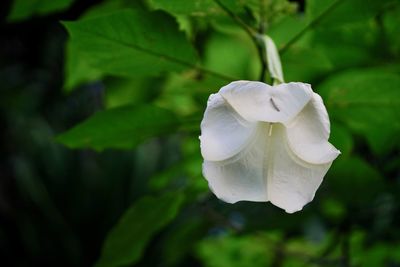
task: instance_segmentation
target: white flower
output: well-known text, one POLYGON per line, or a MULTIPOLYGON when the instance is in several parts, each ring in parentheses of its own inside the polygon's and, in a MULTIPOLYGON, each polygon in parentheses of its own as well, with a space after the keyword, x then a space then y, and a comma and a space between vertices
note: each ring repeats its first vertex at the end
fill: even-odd
POLYGON ((320 96, 313 92, 309 84, 299 83, 288 83, 272 86, 260 82, 248 81, 235 81, 221 88, 219 92, 210 96, 201 126, 201 152, 204 159, 203 168, 203 174, 208 181, 211 189, 217 197, 226 202, 233 203, 243 200, 260 202, 268 201, 290 213, 301 210, 303 206, 312 200, 332 162, 341 153, 328 142, 330 131, 330 123, 326 109, 320 96))

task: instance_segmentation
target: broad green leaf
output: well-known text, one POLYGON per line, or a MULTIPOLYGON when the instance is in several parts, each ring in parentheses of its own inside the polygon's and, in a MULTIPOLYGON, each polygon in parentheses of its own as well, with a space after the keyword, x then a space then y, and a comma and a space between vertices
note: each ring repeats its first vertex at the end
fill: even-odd
POLYGON ((73 44, 80 52, 92 67, 106 74, 131 77, 155 75, 168 71, 180 71, 194 65, 196 61, 196 55, 194 50, 185 37, 184 34, 178 31, 178 27, 173 19, 161 12, 149 12, 140 8, 126 10, 114 12, 113 13, 73 22, 63 22, 70 34, 73 44))
POLYGON ((167 193, 158 197, 146 196, 140 199, 129 208, 110 232, 107 237, 103 246, 101 256, 95 266, 98 267, 114 267, 131 266, 139 260, 147 244, 153 236, 172 221, 176 217, 185 197, 180 193, 167 193))
POLYGON ((151 105, 143 105, 139 106, 125 106, 101 111, 61 135, 56 139, 70 148, 92 148, 97 150, 101 150, 105 148, 109 148, 128 149, 133 147, 145 140, 152 137, 174 131, 175 127, 179 125, 178 119, 170 111, 151 105))
POLYGON ((330 12, 325 14, 323 18, 320 22, 320 24, 326 27, 328 25, 332 26, 343 23, 351 23, 372 18, 377 14, 379 14, 386 5, 391 2, 395 2, 392 0, 378 0, 380 1, 372 0, 307 0, 306 11, 307 16, 310 21, 315 19, 333 6, 330 12))
MULTIPOLYGON (((193 0, 189 1, 185 0, 147 0, 154 9, 160 9, 165 11, 173 15, 177 16, 186 15, 200 17, 212 17, 222 15, 226 16, 225 11, 219 6, 215 0, 193 0)), ((231 11, 235 13, 242 12, 244 7, 249 7, 254 5, 254 0, 249 1, 223 0, 219 0, 223 5, 231 11)))
POLYGON ((347 208, 354 208, 358 209, 366 205, 366 203, 372 203, 384 187, 384 182, 383 178, 379 172, 365 161, 358 157, 340 157, 335 161, 327 175, 326 179, 326 185, 329 189, 329 193, 333 195, 333 198, 345 202, 347 208), (363 192, 359 194, 355 194, 355 192, 363 192))
POLYGON ((359 45, 349 44, 343 43, 339 46, 334 43, 332 39, 328 39, 324 41, 321 41, 318 45, 317 49, 322 52, 325 58, 329 61, 331 66, 331 70, 342 70, 348 68, 360 67, 370 63, 377 60, 376 58, 378 55, 371 52, 368 47, 363 46, 362 41, 359 45))
POLYGON ((400 54, 400 27, 397 25, 400 25, 400 6, 398 3, 397 7, 394 8, 384 14, 383 21, 384 26, 385 36, 388 40, 384 43, 390 50, 393 54, 399 56, 400 54))
POLYGON ((400 89, 400 75, 394 73, 384 72, 373 70, 359 70, 349 71, 333 76, 321 84, 317 89, 322 95, 333 120, 340 121, 350 128, 353 132, 365 136, 370 146, 375 153, 384 153, 390 151, 397 142, 400 134, 400 89))
MULTIPOLYGON (((66 45, 65 63, 64 68, 65 74, 64 89, 66 92, 70 92, 82 84, 94 81, 100 79, 104 76, 104 72, 89 64, 90 60, 86 58, 84 53, 80 52, 82 51, 76 47, 75 42, 72 42, 69 38, 66 45)), ((94 6, 86 11, 81 17, 80 19, 86 19, 93 18, 106 15, 126 8, 126 6, 122 0, 110 0, 94 6)))
POLYGON ((349 155, 352 151, 353 147, 353 140, 351 135, 347 128, 340 125, 336 123, 332 123, 331 126, 330 142, 338 149, 341 151, 341 157, 349 155))
MULTIPOLYGON (((258 78, 260 65, 257 55, 258 55, 256 50, 250 39, 245 35, 236 35, 214 34, 209 40, 205 48, 205 61, 204 65, 211 70, 243 79, 253 80, 258 78)), ((219 88, 215 88, 217 91, 219 88)))
POLYGON ((85 83, 95 81, 102 77, 102 73, 95 68, 91 67, 82 54, 80 50, 76 48, 75 42, 67 42, 66 49, 65 74, 64 89, 66 92, 70 92, 74 89, 79 85, 85 83))
POLYGON ((221 11, 219 7, 216 5, 214 0, 194 0, 190 1, 184 0, 149 0, 149 2, 153 8, 158 9, 164 10, 174 15, 187 15, 198 16, 203 17, 208 16, 211 14, 215 14, 221 11))
MULTIPOLYGON (((303 29, 306 25, 306 19, 302 16, 287 16, 269 26, 268 31, 269 36, 273 39, 279 49, 303 29)), ((295 44, 298 45, 298 43, 295 44)))
POLYGON ((97 4, 93 6, 83 13, 83 14, 79 19, 83 20, 84 19, 94 18, 97 17, 106 15, 129 8, 143 8, 140 4, 140 2, 129 2, 129 0, 106 0, 98 4, 97 4))
POLYGON ((293 47, 281 56, 283 71, 287 82, 294 81, 298 81, 307 82, 313 84, 314 81, 330 72, 332 69, 332 63, 327 57, 323 50, 317 48, 297 47, 293 47))
MULTIPOLYGON (((105 95, 104 102, 106 109, 127 105, 138 105, 142 103, 151 103, 154 99, 158 99, 161 92, 162 88, 158 86, 156 87, 153 85, 156 83, 162 83, 163 80, 155 78, 150 79, 145 77, 141 77, 133 79, 127 78, 112 77, 108 77, 103 80, 105 91, 105 95)), ((165 108, 174 111, 174 110, 167 107, 165 108)), ((156 105, 162 107, 164 106, 158 105, 156 105)))
POLYGON ((239 17, 249 25, 254 27, 260 24, 260 14, 262 9, 264 12, 264 17, 268 19, 269 23, 278 18, 280 18, 288 13, 294 13, 296 9, 294 4, 286 0, 263 1, 264 7, 260 5, 261 1, 257 0, 248 0, 244 1, 230 0, 218 0, 218 2, 214 0, 193 0, 189 1, 183 0, 147 0, 152 8, 166 11, 180 20, 183 17, 187 18, 188 17, 195 18, 202 23, 209 23, 216 29, 223 32, 234 32, 238 30, 243 31, 241 28, 228 13, 232 13, 239 17))
POLYGON ((312 33, 313 42, 327 57, 335 68, 340 69, 351 67, 370 65, 380 57, 381 53, 375 50, 376 48, 376 43, 379 42, 380 34, 379 29, 373 21, 366 20, 348 24, 343 24, 339 22, 329 27, 325 27, 321 26, 316 28, 312 33))
POLYGON ((196 104, 194 99, 195 95, 194 85, 201 83, 198 79, 198 73, 194 72, 189 72, 181 74, 173 74, 169 75, 165 82, 163 87, 161 96, 157 100, 157 104, 168 109, 173 110, 177 114, 186 115, 190 115, 199 110, 203 111, 203 107, 196 104))
POLYGON ((11 22, 15 22, 23 20, 36 15, 40 16, 45 15, 49 13, 62 11, 68 8, 75 0, 14 0, 11 10, 7 18, 7 20, 11 22))
POLYGON ((309 0, 306 6, 307 8, 306 13, 309 21, 317 21, 312 32, 314 46, 321 48, 332 63, 336 69, 340 69, 359 66, 370 65, 380 57, 379 51, 374 50, 381 35, 379 27, 374 19, 391 0, 384 0, 380 1, 370 0, 320 0, 322 1, 309 0), (331 12, 324 12, 329 9, 331 12))

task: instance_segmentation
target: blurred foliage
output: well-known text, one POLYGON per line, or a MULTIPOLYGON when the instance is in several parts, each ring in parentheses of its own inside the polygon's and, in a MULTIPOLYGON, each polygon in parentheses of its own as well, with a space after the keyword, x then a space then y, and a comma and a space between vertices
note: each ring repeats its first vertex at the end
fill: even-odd
POLYGON ((15 22, 19 21, 24 20, 32 16, 43 16, 47 14, 63 10, 67 8, 72 4, 74 0, 60 0, 56 1, 50 0, 17 0, 13 2, 12 8, 8 16, 8 20, 11 22, 15 22))
POLYGON ((149 239, 154 233, 172 220, 176 215, 184 197, 178 193, 168 193, 159 197, 145 197, 137 201, 124 215, 119 222, 108 235, 103 248, 102 255, 96 266, 100 267, 113 266, 123 266, 130 265, 137 262, 145 246, 149 239))
POLYGON ((104 148, 126 148, 133 147, 147 139, 156 135, 170 131, 179 126, 180 122, 176 120, 173 113, 155 106, 149 105, 141 106, 124 106, 99 112, 74 128, 63 134, 58 137, 58 141, 63 143, 72 148, 85 146, 100 150, 104 148))
POLYGON ((14 0, 5 5, 0 32, 0 94, 0 266, 202 266, 211 267, 304 266, 400 266, 400 64, 400 0, 192 0, 102 0, 79 1, 55 0, 14 0), (231 81, 241 79, 258 80, 263 66, 258 45, 247 29, 270 35, 280 50, 285 80, 308 82, 322 96, 331 117, 331 141, 343 154, 334 162, 314 200, 300 212, 290 215, 267 203, 241 202, 233 205, 220 202, 211 193, 201 172, 202 161, 199 149, 199 125, 209 95, 231 81))

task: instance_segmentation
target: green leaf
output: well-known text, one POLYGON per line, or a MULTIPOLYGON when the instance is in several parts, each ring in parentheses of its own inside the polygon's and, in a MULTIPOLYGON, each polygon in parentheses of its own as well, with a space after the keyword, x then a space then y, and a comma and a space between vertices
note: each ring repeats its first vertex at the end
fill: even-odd
MULTIPOLYGON (((89 64, 90 60, 86 58, 84 53, 76 47, 75 42, 73 42, 69 39, 66 46, 65 63, 65 71, 64 90, 68 93, 76 89, 79 85, 98 80, 104 76, 104 72, 89 64)), ((98 17, 113 13, 119 10, 123 10, 127 8, 134 8, 138 4, 131 3, 129 4, 122 0, 109 0, 97 5, 95 5, 86 11, 80 18, 82 20, 98 17)))
POLYGON ((104 243, 100 259, 95 266, 98 267, 107 267, 130 266, 137 262, 140 258, 145 248, 151 237, 172 221, 176 217, 185 197, 180 193, 167 193, 163 195, 156 197, 147 196, 140 199, 130 207, 117 224, 109 233, 104 243))
POLYGON ((268 18, 268 22, 270 23, 285 16, 287 14, 295 13, 296 5, 286 0, 263 1, 255 0, 238 1, 236 0, 211 0, 193 0, 189 1, 185 0, 148 0, 148 2, 153 9, 166 11, 180 20, 188 17, 197 19, 205 26, 204 22, 208 23, 217 30, 224 32, 234 32, 238 30, 242 31, 239 25, 234 21, 229 13, 233 13, 251 26, 259 25, 261 17, 268 18), (260 14, 264 11, 264 15, 260 14))
POLYGON ((38 15, 40 16, 45 15, 50 13, 62 11, 68 8, 75 0, 14 0, 11 10, 7 18, 8 22, 14 22, 21 21, 28 18, 32 16, 38 15))
POLYGON ((220 12, 220 8, 217 6, 213 0, 194 0, 190 1, 184 0, 149 0, 149 2, 153 8, 158 9, 164 10, 174 15, 189 15, 203 17, 220 12))
MULTIPOLYGON (((225 11, 217 4, 215 0, 193 0, 189 1, 185 0, 147 0, 153 8, 163 10, 175 16, 180 16, 182 15, 200 17, 213 17, 221 15, 227 16, 226 15, 225 11)), ((237 13, 243 12, 245 7, 251 8, 250 7, 254 6, 254 1, 247 1, 225 0, 219 0, 223 5, 233 12, 237 13)))
POLYGON ((341 69, 350 67, 370 65, 381 56, 381 51, 376 51, 376 43, 379 42, 380 34, 379 30, 375 23, 368 20, 345 24, 337 23, 329 27, 318 27, 312 32, 313 40, 316 46, 322 50, 332 63, 337 69, 341 69), (340 42, 340 46, 336 45, 340 42))
POLYGON ((324 82, 317 88, 325 100, 328 109, 333 120, 340 121, 350 128, 353 132, 365 136, 370 146, 374 152, 379 154, 390 151, 397 142, 400 134, 400 90, 400 75, 394 73, 382 72, 373 69, 371 70, 359 70, 349 71, 333 76, 324 82))
POLYGON ((103 73, 131 77, 157 75, 166 71, 180 71, 194 65, 196 61, 196 53, 190 44, 186 39, 183 33, 178 31, 178 27, 172 18, 161 12, 149 12, 139 8, 114 12, 113 13, 81 20, 74 22, 64 22, 64 24, 70 34, 73 44, 88 62, 89 65, 103 73))
POLYGON ((316 48, 298 47, 290 47, 292 48, 283 54, 281 59, 284 73, 286 81, 300 81, 305 82, 312 83, 319 78, 325 76, 332 68, 331 61, 327 57, 325 53, 320 49, 316 48), (310 60, 311 57, 314 60, 310 60))
POLYGON ((306 27, 307 23, 306 19, 302 16, 286 16, 280 20, 270 25, 268 29, 268 33, 271 38, 275 41, 277 47, 279 48, 281 47, 302 30, 306 27))
POLYGON ((395 2, 392 0, 378 0, 380 1, 372 0, 308 0, 306 5, 307 9, 306 10, 307 16, 311 21, 317 17, 333 5, 335 6, 329 14, 325 15, 323 19, 320 22, 321 25, 326 26, 334 26, 339 24, 348 23, 353 23, 362 20, 366 20, 372 18, 377 14, 379 14, 386 5, 391 2, 395 2), (337 4, 335 3, 340 2, 337 4))
POLYGON ((71 148, 92 148, 97 150, 101 150, 105 148, 109 148, 128 149, 133 147, 145 140, 152 137, 174 131, 176 127, 179 123, 175 115, 167 110, 150 105, 143 105, 139 106, 125 106, 98 112, 85 121, 57 137, 57 140, 71 148))
POLYGON ((117 78, 112 77, 104 79, 105 93, 105 106, 107 109, 127 105, 138 105, 142 103, 147 103, 152 101, 156 97, 158 97, 158 93, 162 90, 154 87, 154 83, 158 81, 154 79, 142 78, 131 79, 123 78, 117 78))
POLYGON ((350 67, 370 65, 375 61, 377 61, 381 55, 381 51, 374 50, 382 35, 378 24, 375 19, 382 11, 388 3, 392 2, 392 0, 384 0, 380 1, 370 0, 320 0, 322 1, 309 0, 307 3, 307 18, 311 21, 317 21, 313 31, 312 30, 314 46, 322 48, 336 69, 341 69, 350 67), (331 10, 327 14, 325 10, 331 10))
POLYGON ((340 157, 349 155, 352 151, 353 147, 353 141, 352 137, 347 128, 332 122, 331 129, 330 142, 338 149, 341 151, 342 156, 340 157))
POLYGON ((95 81, 102 77, 102 73, 95 68, 91 67, 85 59, 80 50, 76 48, 75 42, 68 42, 66 46, 65 76, 64 89, 66 92, 70 92, 74 89, 79 85, 84 83, 91 82, 95 81))
POLYGON ((329 193, 333 194, 333 198, 340 200, 346 203, 346 207, 359 209, 367 204, 364 203, 370 203, 380 194, 381 194, 384 187, 384 182, 383 178, 379 172, 365 161, 358 157, 339 157, 334 163, 327 175, 326 181, 329 188, 329 193), (359 194, 355 194, 354 192, 363 192, 359 194))
POLYGON ((256 49, 247 35, 241 34, 243 35, 213 34, 205 46, 204 58, 205 56, 204 64, 208 69, 236 77, 240 77, 244 79, 254 80, 258 76, 260 67, 256 49))
POLYGON ((399 56, 400 54, 400 27, 397 26, 400 25, 400 5, 397 5, 397 6, 384 14, 383 20, 384 30, 386 34, 385 36, 388 40, 384 43, 394 55, 399 56))

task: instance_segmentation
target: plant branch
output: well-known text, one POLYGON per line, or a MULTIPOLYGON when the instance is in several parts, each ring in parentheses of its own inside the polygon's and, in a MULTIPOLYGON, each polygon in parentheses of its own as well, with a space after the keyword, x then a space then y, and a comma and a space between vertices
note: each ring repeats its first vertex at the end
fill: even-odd
POLYGON ((314 27, 322 21, 326 15, 327 15, 339 6, 339 4, 343 2, 343 0, 337 0, 333 3, 320 14, 313 20, 308 24, 298 33, 287 42, 279 51, 281 55, 287 51, 290 46, 291 46, 301 38, 306 32, 314 27))
POLYGON ((249 26, 238 16, 234 13, 228 8, 219 0, 214 0, 215 3, 229 16, 241 27, 245 30, 248 35, 254 40, 256 37, 256 32, 249 26))
POLYGON ((257 45, 257 47, 258 53, 260 57, 261 69, 260 74, 259 81, 264 82, 266 81, 266 76, 268 68, 268 64, 266 56, 265 46, 263 44, 261 45, 257 45))
POLYGON ((265 46, 263 42, 261 37, 264 33, 264 28, 262 25, 264 22, 261 21, 260 26, 257 33, 257 31, 256 31, 248 25, 238 16, 234 13, 228 8, 219 0, 214 0, 215 3, 244 30, 249 36, 252 40, 257 49, 258 54, 260 59, 261 67, 261 71, 259 79, 260 81, 265 82, 265 78, 267 71, 267 61, 265 53, 265 46))
POLYGON ((267 60, 265 43, 262 41, 262 37, 265 33, 266 29, 265 6, 265 0, 259 0, 260 8, 260 21, 258 31, 258 36, 257 40, 258 44, 257 47, 258 53, 260 57, 261 69, 259 80, 259 81, 264 82, 266 81, 266 76, 268 68, 268 64, 267 60))
POLYGON ((222 74, 206 68, 199 66, 188 64, 186 65, 189 66, 190 66, 197 70, 201 72, 215 77, 220 79, 225 80, 231 82, 229 81, 239 80, 238 78, 229 76, 229 75, 222 74))

